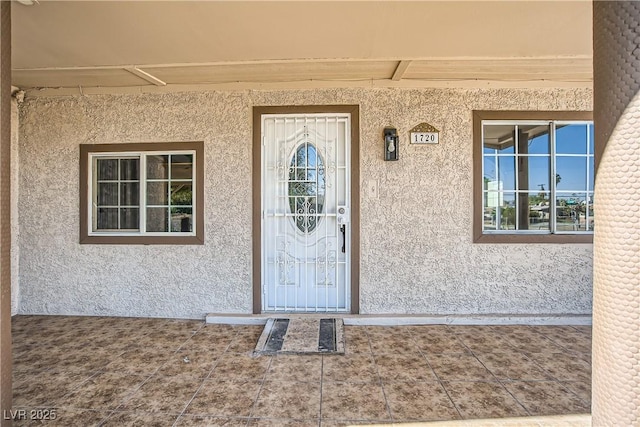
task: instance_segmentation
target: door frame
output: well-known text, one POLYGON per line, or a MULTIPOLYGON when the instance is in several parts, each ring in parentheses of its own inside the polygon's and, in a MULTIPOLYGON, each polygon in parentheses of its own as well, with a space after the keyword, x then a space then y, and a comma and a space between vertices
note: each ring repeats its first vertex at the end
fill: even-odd
POLYGON ((253 314, 262 314, 262 208, 261 204, 262 178, 262 116, 266 114, 293 114, 344 113, 350 114, 351 174, 350 218, 351 236, 350 242, 351 256, 350 293, 351 303, 350 314, 359 314, 360 242, 360 147, 359 112, 359 105, 320 105, 316 106, 253 106, 252 181, 252 254, 253 266, 252 270, 253 280, 253 314))

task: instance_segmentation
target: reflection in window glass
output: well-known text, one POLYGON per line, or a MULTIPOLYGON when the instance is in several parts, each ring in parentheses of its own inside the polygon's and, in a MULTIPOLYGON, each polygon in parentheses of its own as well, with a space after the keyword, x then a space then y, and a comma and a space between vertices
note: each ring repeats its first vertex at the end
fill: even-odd
POLYGON ((516 190, 516 172, 515 157, 511 156, 503 156, 498 158, 498 180, 501 184, 504 190, 516 190))
POLYGON ((118 159, 97 159, 97 177, 98 181, 102 181, 117 180, 118 174, 118 159))
POLYGON ((164 206, 168 205, 168 182, 147 182, 147 204, 150 205, 160 206, 164 206))
POLYGON ((576 124, 572 125, 566 124, 558 124, 556 127, 556 154, 581 154, 586 155, 588 152, 588 143, 587 134, 589 125, 585 124, 576 124))
POLYGON ((94 163, 95 179, 93 185, 94 198, 93 203, 94 213, 93 231, 110 230, 139 230, 139 217, 138 213, 139 201, 139 158, 96 158, 94 163))
POLYGON ((564 122, 558 123, 545 121, 507 124, 503 121, 495 124, 485 119, 483 126, 483 231, 495 232, 513 230, 540 233, 577 233, 593 230, 594 225, 592 204, 594 177, 593 155, 589 149, 594 127, 590 124, 564 122))
POLYGON ((545 123, 544 124, 536 125, 518 126, 520 143, 518 146, 518 154, 550 154, 549 124, 545 123))
POLYGON ((323 161, 313 144, 307 142, 300 145, 295 152, 290 163, 288 184, 289 208, 296 226, 302 232, 310 234, 316 227, 324 207, 325 185, 325 173, 323 161))
POLYGON ((193 174, 194 158, 193 154, 142 154, 135 157, 130 156, 121 158, 103 157, 96 156, 93 165, 94 169, 93 200, 93 231, 174 232, 193 232, 193 174), (141 208, 145 215, 146 221, 141 228, 141 208), (140 170, 141 158, 146 164, 145 170, 140 170), (141 189, 147 196, 141 201, 141 189))
POLYGON ((556 179, 557 183, 556 187, 558 191, 587 191, 587 187, 589 184, 587 181, 587 158, 582 156, 556 156, 556 179))
POLYGON ((490 126, 485 126, 483 130, 484 134, 484 143, 483 152, 486 154, 511 154, 515 153, 515 141, 514 137, 515 133, 515 125, 492 125, 490 126))
POLYGON ((152 155, 147 157, 147 179, 167 179, 169 171, 168 162, 168 155, 152 155))
POLYGON ((550 210, 551 212, 550 196, 549 192, 540 191, 536 193, 530 193, 527 195, 528 217, 528 230, 541 230, 550 231, 550 210))
POLYGON ((147 214, 146 230, 149 232, 168 232, 168 210, 165 208, 158 208, 154 207, 152 208, 147 208, 146 216, 147 214))
POLYGON ((171 155, 171 175, 173 180, 181 179, 190 180, 192 176, 193 160, 193 155, 171 155))
POLYGON ((520 170, 527 173, 526 177, 528 181, 527 185, 523 184, 518 188, 525 191, 538 190, 542 191, 550 190, 549 181, 550 183, 550 157, 545 156, 541 157, 527 156, 529 157, 521 157, 519 167, 520 170))
POLYGON ((172 207, 171 210, 171 232, 191 232, 193 229, 193 222, 192 207, 172 207))
POLYGON ((577 193, 558 193, 556 196, 556 226, 557 230, 562 232, 585 231, 592 229, 592 222, 593 214, 591 208, 591 215, 589 215, 587 203, 588 197, 586 193, 577 193))
POLYGON ((121 208, 120 211, 120 225, 121 229, 126 230, 134 230, 138 228, 139 220, 139 208, 121 208))

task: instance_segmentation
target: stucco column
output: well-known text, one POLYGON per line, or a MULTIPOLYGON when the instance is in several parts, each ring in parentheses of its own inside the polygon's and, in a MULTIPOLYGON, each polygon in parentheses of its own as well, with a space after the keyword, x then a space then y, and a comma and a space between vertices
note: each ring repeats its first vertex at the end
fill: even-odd
POLYGON ((10 248, 11 244, 10 227, 10 187, 11 123, 11 1, 0 1, 0 423, 3 427, 11 425, 11 421, 5 419, 12 405, 12 389, 11 380, 12 376, 11 329, 11 287, 10 248))
POLYGON ((594 426, 628 426, 640 424, 640 92, 640 2, 595 1, 593 21, 594 37, 594 113, 596 137, 596 155, 599 160, 595 188, 594 284, 593 321, 593 371, 592 410, 594 426))

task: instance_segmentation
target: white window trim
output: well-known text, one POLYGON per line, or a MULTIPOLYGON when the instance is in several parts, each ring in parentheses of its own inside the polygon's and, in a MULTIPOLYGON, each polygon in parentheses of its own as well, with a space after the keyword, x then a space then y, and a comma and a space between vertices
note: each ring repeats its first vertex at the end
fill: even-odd
POLYGON ((88 236, 111 236, 115 237, 136 236, 155 236, 160 237, 173 236, 177 237, 184 236, 196 236, 197 212, 197 196, 199 190, 197 187, 197 157, 196 150, 156 150, 152 151, 125 151, 103 152, 92 152, 88 154, 87 213, 88 236), (173 155, 171 154, 181 155, 188 154, 193 155, 193 165, 191 181, 192 185, 192 232, 146 232, 146 185, 147 181, 146 172, 146 160, 147 156, 159 155, 173 155), (139 216, 140 226, 140 230, 136 231, 93 231, 94 217, 94 194, 93 190, 94 186, 94 159, 101 158, 140 158, 140 201, 139 206, 140 212, 139 216))

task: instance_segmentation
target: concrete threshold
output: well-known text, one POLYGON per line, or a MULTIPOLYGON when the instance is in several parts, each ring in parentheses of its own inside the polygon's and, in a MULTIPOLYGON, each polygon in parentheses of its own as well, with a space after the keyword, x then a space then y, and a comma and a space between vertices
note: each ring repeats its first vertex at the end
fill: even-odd
POLYGON ((212 313, 205 316, 206 323, 221 324, 264 325, 268 318, 279 317, 289 318, 296 317, 318 317, 327 318, 336 317, 344 319, 344 325, 380 326, 434 325, 438 324, 455 325, 550 325, 554 326, 569 325, 592 325, 592 319, 591 315, 551 315, 547 314, 535 315, 445 315, 440 316, 418 315, 394 315, 390 314, 382 315, 359 315, 336 313, 298 313, 275 312, 259 314, 226 314, 212 313))

